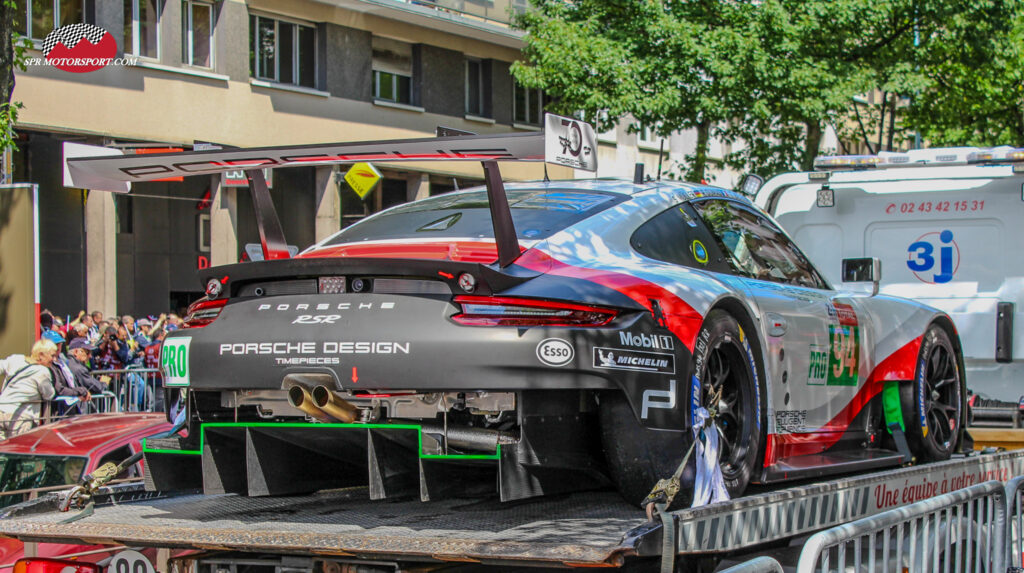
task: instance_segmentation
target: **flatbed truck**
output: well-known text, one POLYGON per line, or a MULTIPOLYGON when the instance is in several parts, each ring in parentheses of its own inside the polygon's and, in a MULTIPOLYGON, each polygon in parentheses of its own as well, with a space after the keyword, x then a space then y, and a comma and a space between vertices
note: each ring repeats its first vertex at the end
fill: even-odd
POLYGON ((111 486, 94 496, 95 508, 89 515, 67 522, 78 511, 60 512, 61 494, 51 494, 0 512, 0 533, 29 543, 71 543, 157 550, 150 566, 130 572, 193 573, 344 573, 360 571, 503 570, 530 568, 624 567, 631 570, 674 568, 685 571, 712 571, 721 562, 796 543, 815 532, 990 480, 1007 481, 1024 473, 1024 450, 959 456, 948 461, 787 487, 701 507, 659 512, 650 522, 643 511, 611 491, 583 492, 504 504, 492 498, 384 502, 369 500, 365 488, 340 489, 299 496, 246 497, 233 494, 203 495, 197 492, 153 492, 136 485, 111 486))

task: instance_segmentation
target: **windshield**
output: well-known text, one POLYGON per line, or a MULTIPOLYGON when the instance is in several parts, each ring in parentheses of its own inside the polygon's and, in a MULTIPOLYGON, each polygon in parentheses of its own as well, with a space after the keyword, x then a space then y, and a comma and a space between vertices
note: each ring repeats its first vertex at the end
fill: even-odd
MULTIPOLYGON (((81 477, 87 461, 86 457, 10 454, 0 454, 0 492, 6 492, 53 486, 75 484, 81 477)), ((0 508, 28 499, 28 494, 0 495, 0 508)))
MULTIPOLYGON (((371 240, 421 238, 494 238, 486 190, 450 193, 396 207, 363 220, 343 230, 327 240, 325 246, 371 240)), ((509 190, 507 194, 518 238, 523 239, 543 239, 626 199, 623 195, 590 190, 578 191, 559 189, 532 189, 528 190, 509 190)))

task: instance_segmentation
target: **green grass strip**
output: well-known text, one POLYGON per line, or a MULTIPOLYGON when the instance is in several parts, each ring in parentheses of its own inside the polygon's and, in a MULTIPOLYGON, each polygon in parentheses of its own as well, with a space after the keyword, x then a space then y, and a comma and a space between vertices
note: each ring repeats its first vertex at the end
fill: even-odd
POLYGON ((429 455, 423 453, 423 433, 422 426, 410 424, 401 425, 385 424, 364 424, 330 423, 318 424, 300 423, 237 422, 239 423, 205 423, 201 425, 199 450, 173 450, 153 448, 148 448, 145 437, 142 441, 143 453, 152 453, 186 455, 201 455, 205 444, 205 433, 207 428, 291 428, 314 429, 336 428, 341 429, 383 429, 416 430, 418 439, 418 453, 420 459, 488 460, 498 460, 500 456, 501 444, 497 445, 496 453, 492 455, 478 454, 429 455))

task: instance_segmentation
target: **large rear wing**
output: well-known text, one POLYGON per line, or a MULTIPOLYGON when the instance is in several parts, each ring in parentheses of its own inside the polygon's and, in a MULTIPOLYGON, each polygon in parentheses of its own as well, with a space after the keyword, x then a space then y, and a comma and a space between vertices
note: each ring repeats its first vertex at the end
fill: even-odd
POLYGON ((209 150, 171 153, 127 155, 116 149, 67 143, 64 150, 65 186, 115 192, 130 192, 130 183, 182 176, 215 174, 231 171, 369 162, 450 161, 542 161, 590 171, 597 169, 596 137, 591 126, 577 120, 546 114, 544 131, 493 135, 470 135, 429 138, 209 150))
POLYGON ((217 149, 172 153, 127 155, 117 149, 68 143, 64 145, 64 186, 128 194, 132 182, 141 182, 180 176, 207 175, 243 170, 248 177, 265 259, 288 258, 286 242, 263 175, 262 169, 342 164, 361 162, 480 161, 483 165, 501 267, 510 264, 520 252, 497 161, 542 161, 589 171, 597 170, 597 149, 595 132, 591 126, 575 119, 546 114, 544 131, 493 135, 465 135, 429 138, 264 147, 217 149))

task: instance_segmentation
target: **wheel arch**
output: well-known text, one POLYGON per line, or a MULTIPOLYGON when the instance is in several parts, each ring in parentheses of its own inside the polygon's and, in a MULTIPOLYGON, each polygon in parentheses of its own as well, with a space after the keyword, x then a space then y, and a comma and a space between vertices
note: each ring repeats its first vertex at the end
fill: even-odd
POLYGON ((767 391, 769 382, 766 372, 766 367, 768 358, 765 353, 765 347, 762 341, 760 329, 756 325, 752 310, 736 297, 726 296, 716 301, 709 310, 708 314, 714 310, 723 310, 735 318, 739 323, 751 344, 752 350, 761 359, 756 362, 758 370, 757 374, 764 383, 767 391))
POLYGON ((726 296, 716 301, 709 310, 708 314, 714 310, 723 310, 735 318, 743 330, 754 354, 759 359, 755 361, 756 373, 759 383, 760 403, 758 407, 761 413, 761 419, 760 424, 763 437, 758 455, 758 460, 763 460, 765 446, 769 433, 768 418, 767 420, 768 406, 767 402, 771 394, 771 383, 767 374, 769 358, 766 353, 766 345, 762 339, 762 334, 755 321, 754 314, 749 307, 736 297, 726 296))

